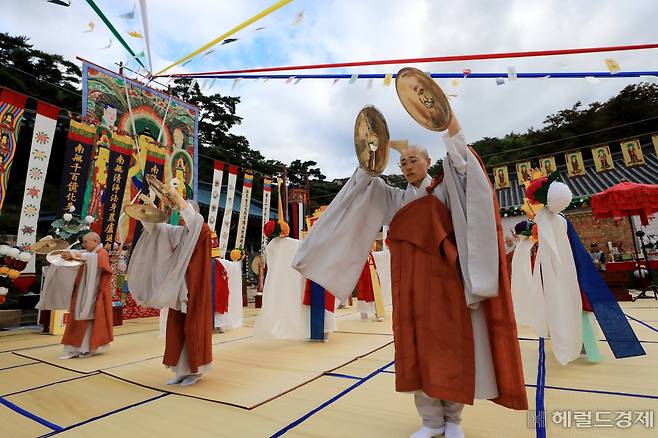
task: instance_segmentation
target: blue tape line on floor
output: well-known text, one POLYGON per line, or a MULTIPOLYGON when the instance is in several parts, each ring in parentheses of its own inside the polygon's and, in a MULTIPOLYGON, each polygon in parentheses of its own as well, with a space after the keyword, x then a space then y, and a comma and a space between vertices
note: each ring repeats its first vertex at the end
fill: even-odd
POLYGON ((330 405, 345 395, 383 371, 394 363, 392 360, 391 362, 370 374, 343 391, 301 417, 275 433, 270 438, 275 438, 281 436, 306 420, 316 413, 330 405))
POLYGON ((58 431, 62 430, 63 428, 40 417, 27 411, 2 397, 0 397, 0 404, 5 406, 19 414, 24 416, 49 428, 58 431))
MULTIPOLYGON (((554 386, 546 386, 545 384, 544 388, 547 389, 562 390, 567 391, 589 393, 620 396, 640 398, 657 399, 658 401, 658 396, 654 395, 632 393, 628 393, 620 392, 599 390, 574 388, 554 386)), ((526 386, 531 387, 536 387, 536 385, 526 384, 526 386)))
POLYGON ((362 378, 360 377, 337 373, 325 373, 324 376, 335 377, 351 379, 359 380, 362 378))
POLYGON ((39 438, 44 438, 52 436, 89 423, 115 414, 123 411, 129 409, 157 400, 171 394, 167 393, 163 393, 159 395, 124 407, 123 407, 107 413, 96 416, 76 424, 68 426, 42 436, 39 438))
POLYGON ((658 329, 640 320, 626 314, 624 314, 626 317, 645 326, 650 329, 656 332, 658 332, 658 329))

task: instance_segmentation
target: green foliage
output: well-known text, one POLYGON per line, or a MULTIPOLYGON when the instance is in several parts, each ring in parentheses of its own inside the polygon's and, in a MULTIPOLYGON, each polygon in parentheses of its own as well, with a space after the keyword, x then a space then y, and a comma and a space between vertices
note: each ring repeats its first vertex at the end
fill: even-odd
POLYGON ((584 108, 581 102, 577 102, 572 107, 547 116, 541 129, 530 128, 527 132, 522 134, 513 132, 501 139, 487 137, 472 144, 487 166, 499 164, 517 160, 560 152, 582 146, 612 141, 621 138, 637 136, 656 129, 656 120, 649 120, 612 129, 608 128, 658 116, 658 84, 648 83, 628 85, 617 95, 602 103, 596 101, 584 108), (580 137, 568 139, 576 135, 580 137))

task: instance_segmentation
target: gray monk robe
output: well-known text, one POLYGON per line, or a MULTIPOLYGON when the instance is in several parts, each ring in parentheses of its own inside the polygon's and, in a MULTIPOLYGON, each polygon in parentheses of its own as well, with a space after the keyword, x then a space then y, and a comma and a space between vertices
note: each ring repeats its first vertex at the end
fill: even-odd
MULTIPOLYGON (((397 218, 399 210, 427 197, 433 197, 434 202, 419 204, 414 214, 431 214, 443 222, 441 228, 446 234, 437 238, 446 239, 458 250, 452 268, 458 280, 452 294, 459 293, 462 297, 451 297, 451 301, 464 309, 455 316, 465 319, 457 324, 464 330, 463 337, 452 340, 439 336, 433 344, 440 354, 425 355, 419 352, 414 337, 405 335, 401 327, 413 324, 417 331, 429 330, 429 337, 433 336, 433 320, 450 310, 439 300, 428 302, 399 301, 401 285, 393 279, 394 316, 394 336, 396 343, 396 361, 399 351, 404 351, 409 376, 399 372, 396 362, 396 388, 400 391, 422 391, 432 398, 472 404, 473 398, 493 400, 516 409, 525 409, 527 405, 523 384, 520 354, 513 317, 510 324, 505 321, 505 342, 502 348, 496 339, 493 348, 490 340, 491 334, 500 335, 495 329, 495 315, 488 311, 487 301, 499 299, 499 289, 505 290, 503 301, 507 302, 509 290, 501 286, 500 269, 508 270, 500 261, 497 213, 492 188, 477 157, 467 148, 464 136, 460 133, 453 137, 444 136, 448 154, 443 163, 445 177, 428 196, 427 188, 432 181, 429 175, 418 188, 409 184, 406 190, 391 187, 379 178, 370 177, 364 170, 358 169, 313 227, 293 260, 293 266, 304 276, 314 281, 343 299, 349 295, 356 283, 372 242, 383 224, 402 223, 409 218, 397 218), (442 366, 435 357, 442 357, 445 362, 467 360, 465 376, 453 378, 450 388, 441 388, 422 371, 442 366), (501 377, 503 362, 514 370, 512 380, 501 377), (432 311, 416 312, 423 306, 432 307, 432 311), (455 350, 465 353, 460 357, 452 357, 455 350), (439 215, 431 212, 444 209, 446 213, 439 215), (459 345, 454 349, 452 344, 465 342, 470 345, 459 345)), ((395 252, 391 247, 391 276, 400 266, 400 251, 395 252)), ((411 236, 420 233, 412 228, 402 229, 388 231, 400 240, 406 232, 411 236)), ((428 272, 418 266, 405 266, 415 272, 428 272)), ((423 244, 407 238, 409 244, 423 244)), ((431 339, 422 345, 432 345, 431 339)), ((413 293, 413 289, 403 291, 413 293)))
POLYGON ((185 226, 143 223, 146 233, 142 234, 131 256, 128 271, 128 280, 130 291, 136 301, 150 307, 158 308, 169 307, 167 322, 166 343, 163 363, 180 376, 202 373, 208 371, 212 360, 212 311, 210 290, 211 258, 210 230, 199 213, 195 212, 189 203, 181 213, 185 226))

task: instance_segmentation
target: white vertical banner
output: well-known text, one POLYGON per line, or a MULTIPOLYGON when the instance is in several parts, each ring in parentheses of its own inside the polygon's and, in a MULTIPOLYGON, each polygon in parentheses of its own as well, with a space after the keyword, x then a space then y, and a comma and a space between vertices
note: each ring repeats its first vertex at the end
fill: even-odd
POLYGON ((271 184, 272 182, 270 178, 266 177, 264 179, 263 186, 262 217, 262 222, 261 233, 262 237, 261 244, 261 251, 263 251, 267 243, 267 238, 264 233, 263 229, 266 223, 269 222, 270 213, 271 191, 271 184))
POLYGON ((244 249, 244 244, 245 240, 250 206, 251 194, 253 182, 253 175, 245 172, 241 200, 240 214, 236 236, 235 247, 244 249))
POLYGON ((220 257, 225 258, 230 230, 234 199, 237 176, 237 166, 229 165, 228 183, 226 200, 222 225, 220 233, 219 245, 220 257))
POLYGON ((215 160, 214 165, 212 189, 207 222, 211 230, 215 232, 216 226, 216 219, 218 210, 223 177, 223 172, 225 165, 220 161, 215 160))
MULTIPOLYGON (((36 242, 37 225, 46 175, 48 167, 59 108, 39 101, 37 105, 37 112, 35 121, 23 201, 17 236, 17 246, 22 247, 28 247, 36 242)), ((35 257, 31 258, 23 273, 28 274, 35 274, 35 257)))

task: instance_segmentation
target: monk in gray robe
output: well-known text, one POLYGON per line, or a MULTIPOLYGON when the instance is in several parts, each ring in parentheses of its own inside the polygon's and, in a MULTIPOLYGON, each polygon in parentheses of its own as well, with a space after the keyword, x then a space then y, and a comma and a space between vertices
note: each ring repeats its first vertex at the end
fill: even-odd
POLYGON ((109 343, 113 340, 113 329, 112 298, 110 286, 112 274, 108 252, 102 247, 98 233, 91 232, 83 236, 83 243, 84 251, 71 250, 69 254, 65 254, 61 257, 66 260, 77 260, 83 262, 78 270, 71 297, 69 312, 69 317, 62 340, 64 347, 64 355, 59 359, 70 359, 80 357, 89 357, 109 347, 109 343))
POLYGON ((361 168, 356 171, 304 240, 293 261, 293 266, 303 275, 331 291, 341 300, 349 295, 358 278, 372 241, 383 225, 389 225, 388 236, 390 250, 396 375, 396 391, 413 393, 422 424, 412 438, 430 437, 444 434, 449 438, 464 437, 460 426, 463 404, 473 404, 474 399, 488 399, 511 409, 527 410, 527 399, 509 285, 502 232, 495 195, 478 157, 467 146, 457 120, 453 117, 444 140, 448 153, 443 162, 444 176, 433 181, 427 174, 431 162, 426 149, 411 146, 400 155, 400 167, 408 183, 406 190, 390 187, 382 179, 370 176, 361 168))
POLYGON ((128 271, 128 281, 130 292, 138 303, 155 308, 168 308, 163 364, 172 370, 176 376, 166 383, 187 386, 196 383, 204 373, 210 370, 212 359, 211 249, 211 230, 200 215, 197 202, 184 200, 175 188, 168 187, 169 194, 175 198, 183 223, 182 227, 161 223, 154 224, 143 222, 145 232, 141 236, 131 256, 128 271))

